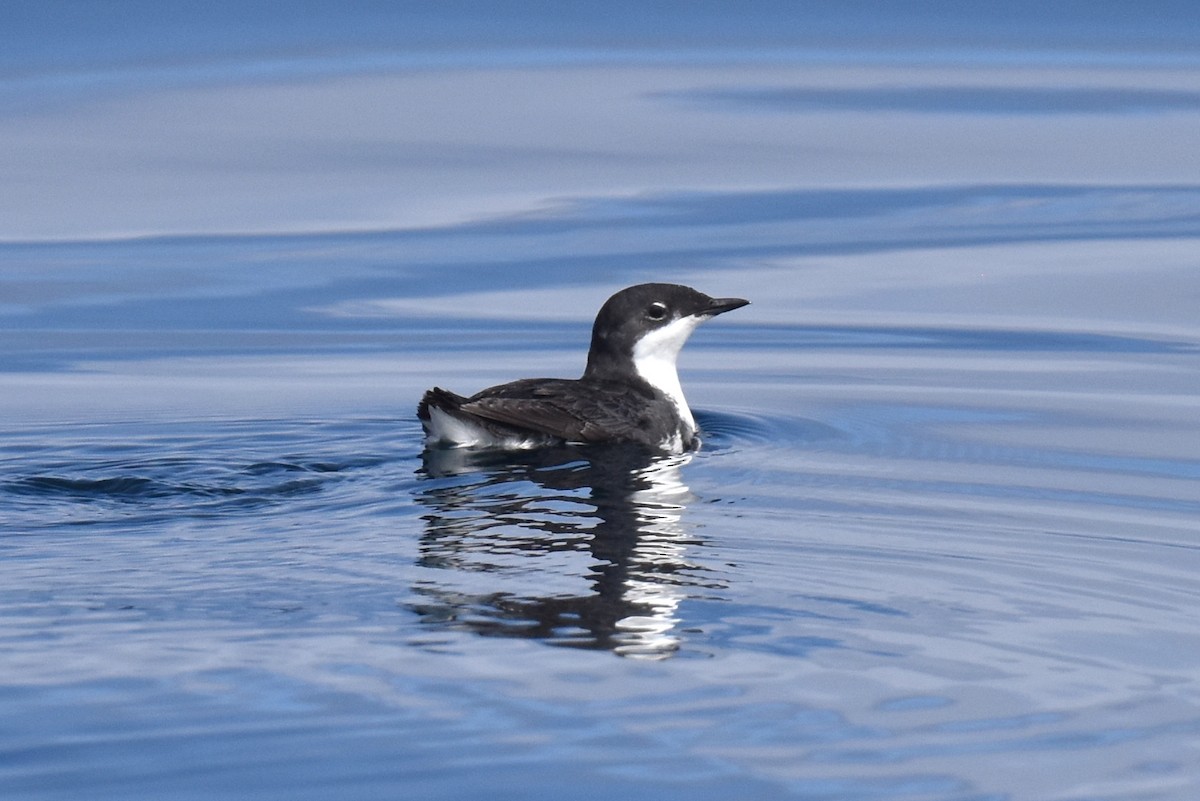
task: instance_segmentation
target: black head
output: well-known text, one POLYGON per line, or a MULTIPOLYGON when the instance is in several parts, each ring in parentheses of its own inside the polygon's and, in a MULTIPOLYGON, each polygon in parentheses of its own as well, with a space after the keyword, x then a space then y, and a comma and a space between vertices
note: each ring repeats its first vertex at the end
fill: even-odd
POLYGON ((749 301, 739 298, 713 298, 689 287, 674 284, 650 283, 637 285, 621 290, 608 299, 599 311, 594 324, 585 378, 611 378, 614 370, 628 371, 637 343, 653 332, 662 332, 664 349, 676 354, 696 325, 714 316, 747 305, 749 301))

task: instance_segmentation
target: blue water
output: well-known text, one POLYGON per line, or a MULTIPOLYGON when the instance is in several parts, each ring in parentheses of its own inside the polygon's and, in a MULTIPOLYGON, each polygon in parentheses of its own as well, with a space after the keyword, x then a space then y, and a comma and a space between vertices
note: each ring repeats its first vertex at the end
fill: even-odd
POLYGON ((1190 801, 1200 794, 1200 211, 1200 72, 1194 4, 900 4, 819 10, 777 3, 608 6, 604 13, 523 1, 483 16, 468 5, 208 4, 195 9, 126 1, 110 4, 6 3, 0 71, 0 710, 0 797, 28 799, 586 798, 1190 801), (579 374, 594 310, 615 289, 644 280, 676 281, 754 302, 699 329, 681 356, 682 382, 706 437, 703 450, 680 458, 576 447, 519 455, 424 452, 413 407, 433 383, 464 392, 521 376, 579 374))

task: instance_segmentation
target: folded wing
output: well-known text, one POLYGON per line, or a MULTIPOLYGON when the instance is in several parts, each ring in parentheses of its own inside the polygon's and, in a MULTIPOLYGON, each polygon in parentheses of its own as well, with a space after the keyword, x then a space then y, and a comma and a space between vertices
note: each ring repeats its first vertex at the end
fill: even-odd
POLYGON ((428 423, 432 408, 489 432, 495 436, 518 436, 529 433, 552 437, 568 442, 644 441, 642 430, 649 421, 642 419, 647 399, 628 386, 606 382, 584 382, 560 379, 526 379, 490 388, 468 399, 438 387, 427 392, 418 408, 418 416, 428 423))

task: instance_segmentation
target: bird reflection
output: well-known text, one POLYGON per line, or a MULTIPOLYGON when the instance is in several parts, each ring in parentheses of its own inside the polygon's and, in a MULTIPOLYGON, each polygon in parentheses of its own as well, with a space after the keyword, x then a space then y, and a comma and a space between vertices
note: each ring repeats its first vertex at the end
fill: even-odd
POLYGON ((428 485, 416 497, 427 510, 418 564, 445 571, 415 586, 422 600, 412 606, 427 624, 474 631, 482 635, 538 638, 557 645, 610 650, 623 656, 657 659, 671 656, 679 647, 677 607, 690 588, 720 586, 707 577, 704 567, 688 560, 687 547, 698 545, 681 518, 691 496, 679 473, 692 455, 665 455, 626 445, 552 448, 521 454, 428 449, 421 472, 428 485))

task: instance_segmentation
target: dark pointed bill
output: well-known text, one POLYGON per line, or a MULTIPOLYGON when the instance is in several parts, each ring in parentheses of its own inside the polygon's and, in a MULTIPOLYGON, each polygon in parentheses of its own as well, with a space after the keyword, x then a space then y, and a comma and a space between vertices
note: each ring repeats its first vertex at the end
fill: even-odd
POLYGON ((699 313, 705 316, 713 316, 743 307, 749 304, 749 300, 738 298, 715 298, 710 300, 708 307, 703 310, 699 313))

